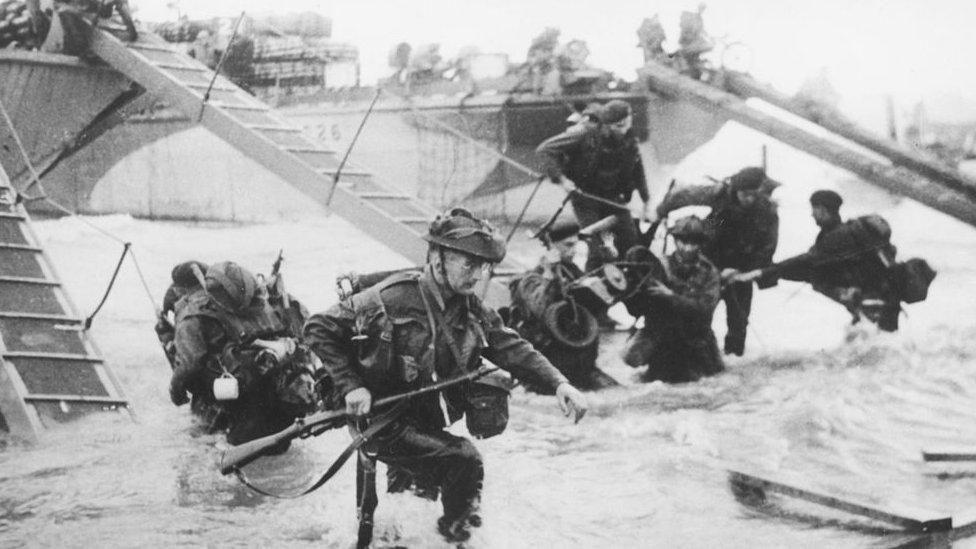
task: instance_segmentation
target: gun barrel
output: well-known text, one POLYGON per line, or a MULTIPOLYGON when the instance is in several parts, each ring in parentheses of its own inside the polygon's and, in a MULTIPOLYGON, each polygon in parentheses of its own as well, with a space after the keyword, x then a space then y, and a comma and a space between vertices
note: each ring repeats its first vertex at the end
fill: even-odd
POLYGON ((302 423, 297 420, 293 425, 279 432, 229 448, 222 453, 220 464, 220 472, 225 475, 232 473, 234 470, 255 460, 271 448, 282 442, 296 437, 301 433, 302 423))
MULTIPOLYGON (((220 472, 226 475, 264 455, 267 451, 284 441, 293 439, 311 432, 318 434, 326 430, 340 426, 350 415, 343 410, 316 413, 296 420, 292 425, 276 433, 231 447, 222 453, 220 463, 220 472)), ((483 376, 498 369, 498 366, 485 367, 453 379, 447 380, 410 392, 378 399, 373 405, 375 409, 423 394, 438 391, 461 382, 483 376)))

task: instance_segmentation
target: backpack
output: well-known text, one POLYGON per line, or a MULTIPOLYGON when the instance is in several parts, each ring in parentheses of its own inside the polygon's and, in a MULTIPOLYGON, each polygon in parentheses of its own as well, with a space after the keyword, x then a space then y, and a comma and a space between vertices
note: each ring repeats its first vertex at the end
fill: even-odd
POLYGON ((900 300, 909 304, 924 301, 927 297, 929 287, 937 273, 923 258, 912 258, 904 262, 897 263, 891 267, 891 278, 900 300))

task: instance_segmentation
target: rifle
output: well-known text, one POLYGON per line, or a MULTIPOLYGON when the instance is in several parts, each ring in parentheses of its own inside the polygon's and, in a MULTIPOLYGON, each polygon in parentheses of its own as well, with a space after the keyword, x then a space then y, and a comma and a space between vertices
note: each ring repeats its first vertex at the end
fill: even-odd
POLYGON ((290 301, 287 293, 284 288, 283 280, 280 273, 283 260, 283 249, 279 249, 279 253, 275 261, 273 262, 271 271, 269 275, 269 281, 268 288, 273 291, 272 297, 276 297, 280 298, 283 306, 286 309, 290 307, 290 301))
MULTIPOLYGON (((279 432, 232 447, 223 452, 220 461, 220 472, 225 475, 232 473, 263 455, 281 443, 298 438, 306 438, 310 436, 317 436, 329 430, 341 427, 350 419, 359 417, 342 410, 318 412, 296 420, 293 424, 279 432)), ((409 392, 380 399, 373 403, 372 408, 382 408, 421 395, 442 390, 462 382, 474 380, 497 370, 497 366, 480 368, 476 371, 409 392)))
MULTIPOLYGON (((663 216, 650 224, 649 229, 645 232, 638 231, 640 238, 640 244, 646 247, 649 247, 653 241, 657 231, 663 220, 667 218, 667 216, 663 216)), ((662 200, 663 201, 667 200, 676 184, 676 179, 672 179, 666 192, 662 200)))

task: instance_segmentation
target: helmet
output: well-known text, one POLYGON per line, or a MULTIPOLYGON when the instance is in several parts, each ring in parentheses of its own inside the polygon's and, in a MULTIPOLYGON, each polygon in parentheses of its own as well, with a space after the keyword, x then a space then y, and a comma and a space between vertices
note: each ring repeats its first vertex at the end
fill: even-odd
POLYGON ((173 284, 187 288, 199 287, 200 283, 194 272, 194 266, 201 272, 205 273, 208 269, 208 265, 200 261, 192 260, 175 265, 172 270, 171 277, 173 284))
POLYGON ((766 179, 765 171, 759 167, 747 167, 734 174, 729 180, 732 190, 737 191, 750 191, 759 190, 766 179))
POLYGON ((506 243, 490 224, 473 216, 468 210, 461 208, 455 208, 444 214, 438 215, 430 225, 428 234, 423 237, 430 244, 457 251, 477 257, 493 263, 499 263, 506 255, 506 243))
POLYGON ((630 105, 625 101, 618 99, 614 99, 605 104, 602 110, 599 114, 602 122, 605 124, 613 124, 622 120, 631 115, 632 113, 630 105))
POLYGON ((233 311, 239 311, 249 306, 257 292, 258 283, 254 275, 234 262, 225 261, 213 264, 207 271, 205 276, 206 290, 219 304, 233 311))
POLYGON ((670 234, 677 239, 702 243, 708 239, 708 232, 704 223, 698 216, 687 216, 677 220, 671 230, 670 234))

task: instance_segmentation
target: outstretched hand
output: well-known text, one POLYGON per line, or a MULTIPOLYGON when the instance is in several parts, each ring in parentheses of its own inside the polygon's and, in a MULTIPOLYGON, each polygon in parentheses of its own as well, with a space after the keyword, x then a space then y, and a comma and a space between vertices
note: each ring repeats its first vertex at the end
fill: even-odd
POLYGON ((734 275, 729 278, 729 282, 738 283, 746 283, 754 281, 762 276, 762 271, 757 269, 757 270, 750 271, 743 273, 739 273, 734 275))
POLYGON ((583 394, 569 383, 565 382, 559 385, 556 390, 556 397, 559 405, 563 413, 566 417, 574 416, 574 423, 578 423, 588 410, 588 406, 586 398, 583 394))

